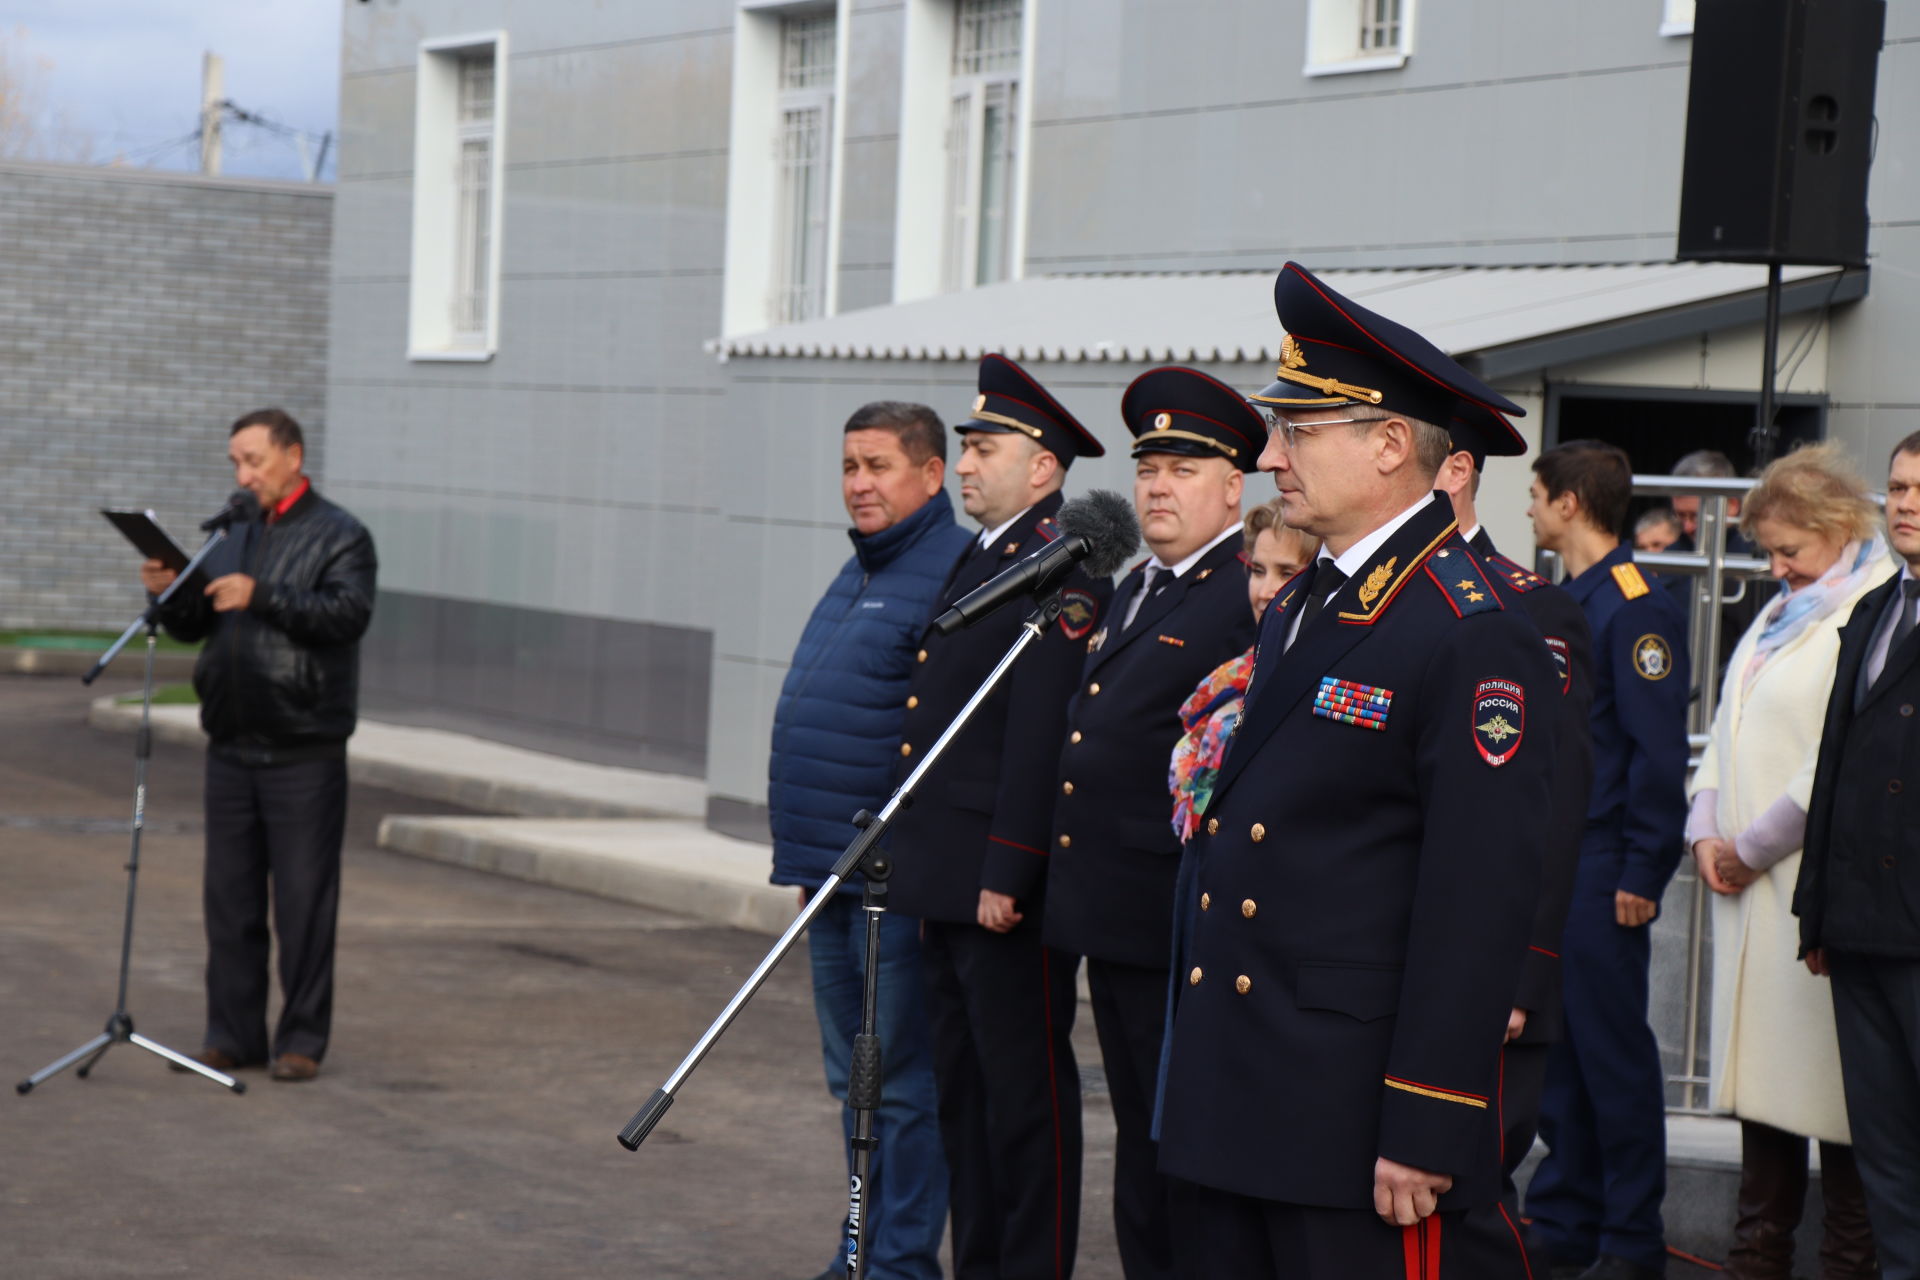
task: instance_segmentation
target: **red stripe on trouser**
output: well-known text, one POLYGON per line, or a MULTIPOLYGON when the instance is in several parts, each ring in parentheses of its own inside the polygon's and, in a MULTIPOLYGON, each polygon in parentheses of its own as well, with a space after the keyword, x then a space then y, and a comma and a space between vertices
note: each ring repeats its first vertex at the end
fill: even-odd
POLYGON ((1426 1231, 1426 1280, 1440 1280, 1441 1272, 1441 1243, 1443 1220, 1436 1212, 1422 1223, 1426 1231))
POLYGON ((1053 1113, 1053 1132, 1055 1152, 1055 1273, 1058 1278, 1066 1275, 1064 1252, 1064 1160, 1054 1048, 1053 1017, 1051 1002, 1050 960, 1047 949, 1042 946, 1043 1008, 1045 1012, 1050 1101, 1053 1113))
POLYGON ((1403 1250, 1405 1270, 1405 1280, 1425 1280, 1420 1236, 1424 1223, 1403 1228, 1403 1250))
POLYGON ((1505 1205, 1501 1204, 1498 1208, 1501 1216, 1512 1233, 1521 1258, 1524 1272, 1528 1280, 1533 1280, 1530 1262, 1524 1240, 1517 1226, 1507 1212, 1505 1205))

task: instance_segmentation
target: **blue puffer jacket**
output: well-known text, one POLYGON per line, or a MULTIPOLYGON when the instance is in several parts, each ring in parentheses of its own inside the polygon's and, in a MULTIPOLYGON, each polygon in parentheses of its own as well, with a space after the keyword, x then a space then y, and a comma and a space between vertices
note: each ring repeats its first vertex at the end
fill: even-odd
POLYGON ((848 820, 861 807, 877 812, 887 799, 900 744, 909 677, 920 640, 941 587, 972 535, 958 526, 944 489, 908 518, 868 537, 850 532, 855 552, 818 603, 801 636, 776 707, 770 764, 769 806, 774 847, 772 883, 819 887, 856 832, 848 820))

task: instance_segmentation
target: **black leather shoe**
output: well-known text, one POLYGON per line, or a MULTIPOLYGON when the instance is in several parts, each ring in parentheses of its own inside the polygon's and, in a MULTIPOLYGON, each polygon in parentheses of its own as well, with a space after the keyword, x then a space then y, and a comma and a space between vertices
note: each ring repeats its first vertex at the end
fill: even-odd
POLYGON ((1580 1275, 1579 1280, 1664 1280, 1665 1272, 1651 1269, 1619 1256, 1602 1254, 1596 1262, 1580 1275))

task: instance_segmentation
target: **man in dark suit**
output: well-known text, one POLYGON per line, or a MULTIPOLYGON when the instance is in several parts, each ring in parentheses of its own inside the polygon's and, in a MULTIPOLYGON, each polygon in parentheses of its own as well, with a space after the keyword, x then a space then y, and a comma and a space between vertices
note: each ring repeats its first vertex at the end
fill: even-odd
POLYGON ((1252 470, 1265 441, 1266 423, 1241 394, 1199 371, 1171 366, 1144 373, 1129 386, 1120 409, 1135 440, 1135 503, 1152 557, 1123 578, 1104 624, 1090 639, 1061 754, 1048 882, 1047 942, 1062 952, 1086 956, 1092 1005, 1117 1132, 1114 1197, 1116 1238, 1127 1280, 1168 1280, 1174 1275, 1166 1187, 1149 1130, 1166 1013, 1173 888, 1181 848, 1169 822, 1168 763, 1182 732, 1179 707, 1218 665, 1244 652, 1255 638, 1242 565, 1241 501, 1244 473, 1252 470))
MULTIPOLYGON (((956 1279, 1062 1280, 1071 1273, 1077 1238, 1081 1144, 1079 1084, 1069 1036, 1075 1014, 1074 959, 1043 945, 1042 923, 1055 782, 1066 711, 1090 635, 1103 618, 1111 588, 1076 570, 1063 587, 1060 619, 981 706, 892 826, 891 906, 925 922, 924 946, 942 1137, 950 1174, 953 1270, 956 1279)), ((1100 444, 1029 374, 1001 356, 982 359, 972 417, 954 425, 963 441, 958 473, 964 508, 983 528, 956 563, 933 614, 1062 535, 1054 521, 1065 471, 1074 457, 1102 455, 1100 444)), ((1013 605, 947 637, 926 636, 909 685, 899 771, 903 778, 946 729, 1014 643, 1027 610, 1013 605)))
POLYGON ((1802 951, 1812 972, 1831 974, 1840 1055, 1850 1123, 1882 1273, 1889 1280, 1920 1278, 1920 1029, 1920 715, 1920 614, 1920 432, 1902 439, 1891 459, 1886 501, 1890 544, 1904 562, 1900 575, 1861 598, 1845 628, 1818 756, 1801 867, 1792 908, 1801 920, 1802 951))
POLYGON ((1560 952, 1585 825, 1593 768, 1590 722, 1594 683, 1591 631, 1580 606, 1566 591, 1499 553, 1477 514, 1476 502, 1486 453, 1471 446, 1454 452, 1442 468, 1436 487, 1449 494, 1464 539, 1478 552, 1503 600, 1526 615, 1540 632, 1561 679, 1552 725, 1555 754, 1550 818, 1531 937, 1509 1021, 1500 1077, 1502 1133, 1503 1201, 1511 1217, 1519 1219, 1520 1208, 1514 1176, 1535 1143, 1549 1048, 1562 1032, 1560 952))
POLYGON ((1275 473, 1287 525, 1325 539, 1317 565, 1283 589, 1264 619, 1246 706, 1190 850, 1196 901, 1175 923, 1182 968, 1160 1113, 1161 1169, 1175 1177, 1175 1253, 1182 1276, 1324 1280, 1403 1275, 1453 1280, 1520 1280, 1526 1270, 1516 1231, 1500 1211, 1498 1062, 1535 912, 1554 743, 1539 719, 1560 688, 1540 635, 1521 613, 1507 611, 1432 483, 1454 439, 1470 431, 1486 445, 1519 443, 1506 417, 1521 411, 1416 334, 1351 302, 1290 262, 1276 284, 1276 305, 1287 333, 1277 382, 1258 397, 1275 423, 1259 465, 1275 473))

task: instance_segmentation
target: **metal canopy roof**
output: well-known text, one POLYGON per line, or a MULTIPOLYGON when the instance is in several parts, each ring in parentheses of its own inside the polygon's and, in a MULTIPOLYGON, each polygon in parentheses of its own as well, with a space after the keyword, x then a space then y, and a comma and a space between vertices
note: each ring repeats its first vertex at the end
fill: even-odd
MULTIPOLYGON (((1281 332, 1272 307, 1273 272, 1048 276, 1008 282, 710 341, 706 348, 721 357, 971 360, 995 351, 1021 361, 1213 362, 1278 360, 1281 332)), ((1688 335, 1762 320, 1766 268, 1741 264, 1668 262, 1647 264, 1336 270, 1319 273, 1335 290, 1421 333, 1483 376, 1495 377, 1641 347, 1688 335)), ((1867 272, 1823 267, 1785 268, 1784 315, 1860 298, 1866 292, 1867 272)))

